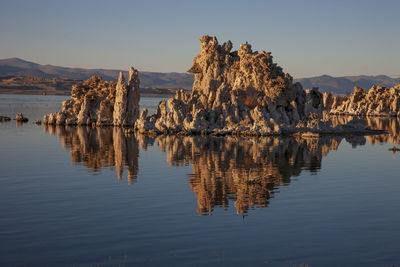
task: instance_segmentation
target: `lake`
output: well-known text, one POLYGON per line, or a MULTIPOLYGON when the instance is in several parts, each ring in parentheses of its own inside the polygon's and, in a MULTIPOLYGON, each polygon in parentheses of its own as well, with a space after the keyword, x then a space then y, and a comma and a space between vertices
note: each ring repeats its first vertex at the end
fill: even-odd
MULTIPOLYGON (((151 138, 140 135, 127 135, 119 128, 61 127, 37 125, 32 123, 46 113, 58 111, 65 96, 42 96, 0 95, 0 115, 14 117, 17 112, 22 112, 30 121, 19 125, 14 121, 0 123, 0 266, 243 266, 390 266, 400 264, 400 152, 392 153, 389 148, 400 143, 400 124, 398 119, 368 119, 368 124, 375 129, 385 129, 390 134, 374 136, 340 136, 315 138, 275 137, 246 138, 242 137, 160 136, 151 138)), ((153 112, 161 99, 143 97, 140 104, 153 112)))

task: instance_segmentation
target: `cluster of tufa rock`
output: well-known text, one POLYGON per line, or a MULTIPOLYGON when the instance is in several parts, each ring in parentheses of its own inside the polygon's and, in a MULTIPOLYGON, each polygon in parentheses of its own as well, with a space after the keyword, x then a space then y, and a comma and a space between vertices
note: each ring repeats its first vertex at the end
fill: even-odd
POLYGON ((241 44, 239 51, 232 51, 232 43, 228 41, 220 46, 216 38, 205 35, 200 39, 201 51, 194 59, 192 67, 188 71, 195 75, 192 92, 188 94, 182 90, 178 91, 175 96, 167 101, 160 101, 156 113, 150 116, 145 108, 139 116, 139 85, 138 70, 130 69, 127 85, 121 72, 117 83, 103 81, 101 77, 94 76, 81 84, 72 86, 72 98, 63 102, 61 111, 44 115, 43 124, 72 125, 93 125, 97 126, 108 125, 133 127, 141 133, 152 134, 172 133, 177 134, 201 134, 224 135, 228 134, 253 135, 272 135, 302 133, 350 133, 368 131, 365 122, 356 119, 346 124, 333 127, 327 115, 342 110, 360 112, 377 109, 372 103, 382 98, 381 110, 389 110, 398 114, 398 88, 388 90, 378 87, 368 93, 369 98, 365 96, 365 90, 358 90, 349 98, 320 93, 317 88, 305 91, 299 83, 293 83, 293 78, 274 62, 270 52, 253 52, 249 43, 241 44), (385 93, 394 97, 389 108, 385 104, 385 93))
POLYGON ((6 116, 0 116, 0 122, 6 122, 11 121, 11 118, 6 116))
POLYGON ((324 108, 322 95, 316 88, 304 91, 300 83, 293 83, 293 78, 282 70, 272 59, 271 52, 253 52, 249 43, 241 44, 239 51, 232 51, 232 43, 229 41, 220 46, 216 38, 205 35, 200 39, 201 45, 201 52, 194 58, 193 65, 188 71, 195 75, 192 93, 188 94, 182 90, 177 92, 175 96, 167 101, 161 101, 155 114, 148 116, 148 110, 144 109, 135 125, 136 129, 143 133, 176 133, 193 134, 197 133, 216 134, 269 135, 310 131, 317 132, 354 131, 354 127, 335 129, 331 127, 329 121, 322 121, 324 108))
POLYGON ((131 67, 129 73, 128 83, 126 84, 123 74, 120 72, 117 83, 104 81, 98 76, 94 76, 81 84, 73 85, 70 99, 63 101, 61 112, 57 112, 45 115, 43 119, 43 124, 70 125, 98 125, 133 126, 139 115, 139 102, 140 98, 139 89, 140 82, 138 76, 138 71, 131 67))
POLYGON ((362 88, 355 86, 352 94, 348 98, 347 96, 333 95, 330 93, 324 93, 323 100, 324 104, 331 114, 340 115, 367 116, 376 116, 383 117, 400 116, 400 83, 392 88, 388 88, 380 86, 374 86, 367 92, 362 88))
POLYGON ((17 113, 16 116, 16 118, 15 118, 17 122, 28 122, 28 120, 30 120, 21 113, 17 113))

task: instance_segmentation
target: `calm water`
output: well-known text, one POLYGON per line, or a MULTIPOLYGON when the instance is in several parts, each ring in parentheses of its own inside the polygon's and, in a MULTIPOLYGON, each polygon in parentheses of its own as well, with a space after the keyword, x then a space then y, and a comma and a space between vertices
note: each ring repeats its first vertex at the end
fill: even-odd
MULTIPOLYGON (((270 266, 389 266, 400 264, 400 153, 391 153, 388 148, 400 143, 398 120, 369 120, 370 127, 387 129, 390 135, 346 138, 342 137, 313 139, 279 138, 226 138, 161 136, 153 138, 141 136, 125 136, 120 128, 54 127, 36 126, 32 122, 46 113, 58 110, 64 97, 40 96, 0 96, 0 114, 14 117, 16 112, 23 112, 31 121, 18 126, 15 121, 0 123, 0 266, 180 266, 184 265, 205 266, 265 265, 270 266)), ((160 99, 142 98, 142 105, 154 109, 160 99)))

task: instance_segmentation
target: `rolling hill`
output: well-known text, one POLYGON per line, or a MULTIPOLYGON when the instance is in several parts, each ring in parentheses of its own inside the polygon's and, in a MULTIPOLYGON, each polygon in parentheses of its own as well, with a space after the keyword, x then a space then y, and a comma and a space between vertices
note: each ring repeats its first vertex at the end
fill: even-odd
POLYGON ((353 91, 353 87, 357 85, 367 90, 371 88, 372 85, 379 85, 387 87, 391 87, 395 85, 400 83, 400 78, 392 78, 388 76, 383 75, 373 76, 365 76, 367 75, 354 76, 334 77, 327 75, 323 75, 321 76, 307 78, 295 79, 295 81, 300 82, 303 86, 305 88, 319 87, 321 92, 333 92, 337 94, 347 94, 353 91))
MULTIPOLYGON (((100 75, 106 80, 116 80, 118 73, 122 70, 96 69, 72 68, 49 65, 43 65, 17 58, 9 58, 7 59, 0 59, 0 93, 12 93, 13 89, 22 92, 31 93, 37 90, 41 90, 50 94, 59 93, 67 94, 71 84, 87 79, 94 75, 100 75)), ((359 86, 368 90, 372 85, 380 85, 390 87, 396 84, 400 83, 400 78, 393 78, 384 75, 372 76, 361 75, 357 76, 332 77, 326 74, 321 76, 295 79, 296 82, 300 82, 305 88, 319 87, 321 92, 333 92, 337 94, 346 94, 350 93, 355 85, 359 86)), ((159 88, 183 88, 188 90, 192 89, 193 75, 188 73, 178 73, 174 72, 168 73, 141 71, 139 74, 141 82, 141 86, 144 90, 156 89, 157 93, 159 88)), ((128 76, 127 70, 123 73, 128 76)))
MULTIPOLYGON (((7 59, 0 59, 0 76, 8 76, 12 75, 17 76, 35 76, 47 78, 62 78, 72 80, 85 80, 94 75, 98 75, 102 76, 104 80, 117 80, 118 74, 121 70, 93 69, 71 68, 49 65, 43 65, 17 58, 9 58, 7 59)), ((193 81, 193 75, 188 73, 171 73, 149 72, 141 71, 140 74, 141 86, 144 87, 169 88, 178 88, 191 89, 193 81)), ((126 70, 123 75, 128 75, 126 70)))

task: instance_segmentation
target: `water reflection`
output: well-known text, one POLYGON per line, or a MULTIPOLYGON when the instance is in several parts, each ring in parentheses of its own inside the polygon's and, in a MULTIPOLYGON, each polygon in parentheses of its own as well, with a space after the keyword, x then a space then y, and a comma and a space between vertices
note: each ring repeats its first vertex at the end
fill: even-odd
POLYGON ((299 175, 303 169, 315 173, 321 168, 321 160, 329 151, 338 149, 342 137, 309 139, 285 138, 244 138, 226 137, 222 138, 197 136, 195 137, 159 136, 156 141, 161 151, 167 151, 167 161, 173 166, 192 165, 193 172, 190 176, 189 181, 192 191, 196 194, 198 202, 197 212, 202 215, 211 215, 215 206, 221 206, 227 209, 230 200, 234 202, 234 206, 238 214, 244 214, 251 208, 260 208, 268 206, 268 201, 276 191, 279 186, 285 186, 291 183, 291 177, 299 175))
POLYGON ((62 146, 70 151, 71 159, 73 164, 83 163, 91 172, 95 174, 105 167, 108 167, 116 170, 118 179, 121 179, 125 166, 127 171, 127 177, 129 184, 136 182, 138 170, 138 155, 139 157, 138 140, 133 136, 126 136, 121 128, 116 128, 109 127, 101 128, 79 127, 69 127, 44 125, 44 131, 49 134, 61 137, 62 146))
MULTIPOLYGON (((296 177, 304 170, 314 173, 318 172, 321 167, 322 158, 327 155, 329 151, 336 150, 343 139, 355 147, 366 144, 367 140, 372 144, 386 142, 399 145, 400 141, 399 132, 400 124, 398 119, 367 118, 368 125, 373 129, 383 129, 389 131, 387 135, 368 136, 326 137, 314 138, 282 137, 242 138, 238 137, 170 136, 159 136, 151 138, 141 135, 126 135, 123 129, 108 127, 103 128, 44 126, 45 132, 61 137, 63 147, 70 151, 72 163, 83 163, 91 172, 96 173, 106 166, 116 170, 118 179, 122 178, 125 167, 127 171, 127 178, 130 184, 136 181, 138 169, 139 143, 143 150, 156 143, 159 150, 167 153, 167 161, 172 166, 186 166, 191 165, 192 172, 189 176, 188 181, 198 200, 197 212, 202 215, 211 215, 216 205, 227 209, 231 201, 239 214, 247 213, 248 209, 267 207, 270 199, 280 186, 290 185, 292 177, 296 177)), ((336 117, 331 119, 337 123, 345 123, 350 117, 336 117)))
MULTIPOLYGON (((386 130, 389 134, 366 136, 367 139, 370 144, 374 144, 378 143, 380 144, 384 143, 395 144, 400 144, 400 118, 387 118, 371 117, 367 117, 363 119, 365 119, 368 126, 375 130, 386 130)), ((351 116, 332 116, 331 119, 334 125, 342 124, 347 123, 354 118, 351 116)))
MULTIPOLYGON (((251 138, 230 137, 178 136, 160 136, 152 138, 141 135, 125 135, 123 129, 108 127, 100 128, 47 126, 43 129, 48 133, 60 137, 64 148, 70 151, 72 163, 83 163, 91 172, 96 173, 106 166, 115 169, 120 180, 126 166, 129 184, 137 180, 138 166, 139 144, 144 151, 150 145, 157 144, 159 151, 166 152, 168 163, 173 166, 186 166, 191 165, 192 172, 189 176, 188 181, 198 200, 197 212, 202 215, 211 215, 216 206, 227 208, 232 201, 238 214, 245 214, 249 209, 267 207, 270 199, 280 186, 290 185, 292 177, 298 176, 304 169, 314 174, 321 169, 321 160, 329 151, 337 149, 343 137, 300 138, 290 137, 281 138, 275 137, 251 138)), ((345 138, 354 146, 366 144, 366 139, 361 136, 345 138)))

